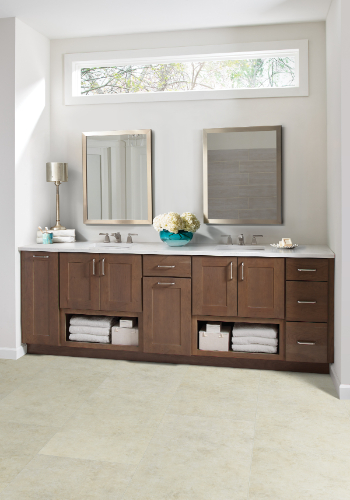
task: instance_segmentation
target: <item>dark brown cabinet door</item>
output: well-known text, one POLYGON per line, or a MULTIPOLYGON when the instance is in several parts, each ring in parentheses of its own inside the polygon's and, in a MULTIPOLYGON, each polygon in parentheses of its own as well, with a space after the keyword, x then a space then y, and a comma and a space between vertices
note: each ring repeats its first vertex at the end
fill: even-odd
POLYGON ((60 306, 65 309, 100 310, 100 289, 99 266, 99 260, 100 256, 98 254, 76 253, 60 253, 60 306))
POLYGON ((193 257, 192 262, 192 272, 193 282, 192 291, 193 313, 195 315, 237 316, 237 257, 193 257))
POLYGON ((249 257, 247 258, 238 258, 238 315, 241 317, 264 318, 273 318, 284 319, 284 297, 285 263, 283 258, 259 258, 249 257))
POLYGON ((58 254, 53 252, 51 253, 39 252, 35 253, 29 252, 21 252, 21 309, 22 339, 23 343, 34 344, 59 345, 59 305, 58 262, 58 254))
POLYGON ((110 311, 113 310, 123 312, 142 312, 142 289, 141 285, 142 275, 142 266, 141 261, 142 257, 139 255, 128 255, 100 254, 100 261, 101 305, 102 310, 110 311))
POLYGON ((190 355, 191 347, 191 279, 187 278, 159 278, 147 277, 143 279, 144 311, 143 315, 144 337, 144 351, 149 353, 190 355))

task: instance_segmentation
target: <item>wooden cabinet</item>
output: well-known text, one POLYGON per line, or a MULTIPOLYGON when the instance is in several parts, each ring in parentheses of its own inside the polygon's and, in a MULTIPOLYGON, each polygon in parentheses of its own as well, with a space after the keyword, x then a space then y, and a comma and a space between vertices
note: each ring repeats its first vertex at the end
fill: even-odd
POLYGON ((327 363, 327 323, 312 323, 286 322, 286 361, 308 362, 327 363))
POLYGON ((141 256, 133 255, 97 254, 75 253, 62 253, 60 257, 60 278, 61 282, 60 295, 60 304, 62 309, 121 311, 127 311, 138 312, 142 311, 141 290, 141 256))
POLYGON ((187 278, 161 278, 145 277, 143 281, 144 307, 143 320, 144 332, 144 351, 150 353, 190 355, 191 347, 191 279, 187 278))
POLYGON ((22 306, 21 313, 22 335, 22 342, 30 344, 59 345, 59 290, 58 253, 39 252, 35 253, 29 252, 21 252, 21 294, 22 306))
POLYGON ((247 258, 238 258, 238 316, 250 318, 273 318, 284 319, 284 303, 285 271, 283 258, 261 258, 249 257, 247 258))
POLYGON ((203 257, 195 256, 192 260, 192 279, 193 277, 192 291, 193 315, 233 316, 237 315, 237 257, 203 257))
POLYGON ((99 254, 77 253, 60 253, 60 306, 65 309, 100 310, 100 281, 98 271, 99 254))
POLYGON ((142 299, 141 284, 142 276, 141 255, 126 255, 104 254, 100 256, 100 284, 101 290, 100 294, 101 298, 101 309, 108 311, 114 310, 117 311, 142 312, 142 299))

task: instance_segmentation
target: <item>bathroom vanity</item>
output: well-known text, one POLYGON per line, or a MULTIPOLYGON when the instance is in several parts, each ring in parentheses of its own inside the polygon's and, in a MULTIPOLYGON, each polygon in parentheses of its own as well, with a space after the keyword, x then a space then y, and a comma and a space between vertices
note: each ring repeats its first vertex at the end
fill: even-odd
POLYGON ((263 245, 263 250, 246 250, 233 245, 192 245, 180 248, 170 248, 161 243, 152 243, 123 245, 80 243, 73 244, 33 245, 20 248, 22 265, 22 341, 27 344, 29 353, 78 356, 147 361, 328 373, 329 363, 333 363, 334 255, 326 246, 301 246, 293 250, 282 250, 263 245), (206 351, 198 350, 198 331, 205 321, 264 323, 279 325, 279 348, 277 354, 206 351), (68 328, 70 317, 74 314, 133 317, 138 319, 139 331, 139 346, 128 346, 75 342, 68 340, 68 328))

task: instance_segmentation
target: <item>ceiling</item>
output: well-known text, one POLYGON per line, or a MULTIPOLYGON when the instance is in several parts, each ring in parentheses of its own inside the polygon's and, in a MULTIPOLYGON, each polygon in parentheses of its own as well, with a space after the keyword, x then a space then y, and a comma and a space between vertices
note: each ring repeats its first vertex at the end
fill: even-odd
POLYGON ((130 0, 0 0, 0 17, 17 17, 50 39, 94 36, 181 30, 265 24, 317 21, 325 19, 332 0, 130 0))

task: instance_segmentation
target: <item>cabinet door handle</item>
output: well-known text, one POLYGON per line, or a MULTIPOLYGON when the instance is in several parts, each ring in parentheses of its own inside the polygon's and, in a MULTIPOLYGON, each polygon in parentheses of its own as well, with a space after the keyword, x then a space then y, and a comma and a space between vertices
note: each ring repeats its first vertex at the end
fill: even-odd
POLYGON ((105 258, 103 258, 102 261, 102 273, 101 271, 102 276, 105 276, 105 258))
POLYGON ((49 258, 49 256, 35 255, 33 255, 33 258, 49 258))
POLYGON ((297 303, 300 304, 315 304, 318 302, 314 301, 299 301, 298 299, 297 303))
POLYGON ((93 266, 91 267, 93 267, 93 271, 92 274, 95 275, 96 273, 95 274, 95 269, 96 259, 94 258, 92 262, 93 266))
POLYGON ((234 263, 230 262, 230 280, 233 280, 233 264, 234 263))
POLYGON ((301 341, 297 341, 297 344, 302 345, 308 345, 313 346, 311 345, 316 345, 316 342, 309 342, 301 341))
POLYGON ((169 283, 161 282, 156 283, 159 285, 175 285, 175 283, 169 283))
POLYGON ((241 268, 241 278, 243 282, 244 279, 244 264, 242 261, 241 268))
POLYGON ((170 266, 164 265, 165 266, 159 265, 156 267, 161 268, 173 268, 177 267, 174 265, 170 266))
POLYGON ((316 269, 298 269, 299 272, 315 272, 318 270, 316 269))

